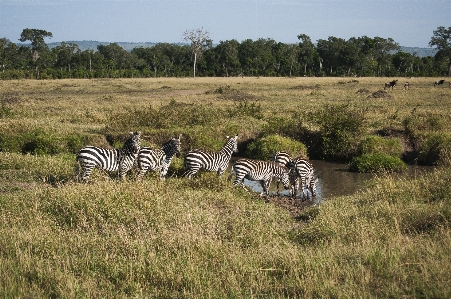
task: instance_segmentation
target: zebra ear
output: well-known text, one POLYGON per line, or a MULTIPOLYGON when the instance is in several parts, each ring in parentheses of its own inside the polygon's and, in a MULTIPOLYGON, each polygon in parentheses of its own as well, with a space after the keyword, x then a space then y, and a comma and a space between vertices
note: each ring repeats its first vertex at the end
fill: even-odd
POLYGON ((226 138, 229 139, 229 136, 227 134, 226 138))
POLYGON ((180 134, 178 139, 180 140, 182 136, 182 134, 180 134))
POLYGON ((141 136, 142 132, 140 131, 138 131, 136 135, 141 136))

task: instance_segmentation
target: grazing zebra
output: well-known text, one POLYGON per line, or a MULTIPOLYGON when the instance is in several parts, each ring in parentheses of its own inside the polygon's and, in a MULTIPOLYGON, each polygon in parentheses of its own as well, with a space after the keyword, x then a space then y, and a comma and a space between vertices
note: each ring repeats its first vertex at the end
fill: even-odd
POLYGON ((398 81, 399 80, 393 80, 393 81, 385 83, 384 90, 388 88, 394 89, 394 88, 396 85, 398 81))
POLYGON ((259 181, 263 189, 263 193, 269 196, 269 188, 271 181, 273 177, 277 177, 284 185, 285 189, 289 189, 289 177, 290 169, 278 163, 271 161, 265 161, 246 159, 238 159, 234 164, 231 170, 228 179, 230 180, 234 172, 236 176, 233 185, 241 185, 245 189, 244 183, 244 178, 255 181, 259 181))
POLYGON ((130 131, 130 137, 124 144, 122 148, 106 149, 93 146, 86 146, 79 151, 76 158, 75 171, 75 177, 78 182, 79 178, 83 182, 87 182, 92 172, 95 167, 110 172, 117 171, 119 179, 124 179, 126 174, 132 167, 140 149, 140 140, 141 132, 134 133, 130 131), (81 174, 79 171, 79 166, 81 166, 81 174))
POLYGON ((300 178, 302 189, 302 193, 303 197, 308 197, 308 193, 305 195, 305 188, 312 194, 312 198, 316 196, 316 187, 318 179, 314 174, 314 170, 312 164, 306 160, 301 158, 295 158, 291 163, 290 168, 293 172, 294 180, 292 184, 292 194, 297 197, 299 185, 299 180, 300 178))
POLYGON ((209 172, 216 171, 219 177, 223 174, 228 167, 229 162, 233 152, 238 152, 237 143, 238 135, 232 137, 227 136, 227 141, 226 143, 219 152, 208 152, 200 150, 194 150, 187 153, 184 160, 185 174, 190 180, 195 173, 202 169, 209 172))
POLYGON ((161 149, 154 150, 148 147, 142 147, 140 150, 137 158, 139 171, 137 177, 138 180, 142 179, 148 171, 160 171, 160 178, 164 178, 166 175, 173 157, 175 155, 180 154, 181 144, 180 140, 182 135, 180 133, 178 140, 176 137, 172 137, 170 140, 163 144, 161 149))
POLYGON ((445 81, 446 80, 439 80, 434 82, 434 87, 438 85, 443 85, 445 81))
MULTIPOLYGON (((316 196, 316 186, 318 179, 314 174, 314 170, 312 165, 306 159, 298 158, 292 159, 288 153, 280 151, 273 154, 270 158, 271 161, 274 161, 291 169, 290 175, 291 185, 292 185, 291 192, 291 196, 297 196, 299 185, 299 180, 300 178, 302 189, 303 197, 305 197, 305 187, 311 192, 312 196, 316 196)), ((277 188, 279 188, 279 181, 277 184, 277 188)), ((308 192, 307 195, 308 198, 308 192)))

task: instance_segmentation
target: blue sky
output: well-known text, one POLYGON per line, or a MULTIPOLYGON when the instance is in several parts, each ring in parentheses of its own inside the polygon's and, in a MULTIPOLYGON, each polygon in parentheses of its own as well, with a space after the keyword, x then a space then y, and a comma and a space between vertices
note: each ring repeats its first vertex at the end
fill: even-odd
POLYGON ((240 42, 246 39, 271 38, 278 42, 297 43, 297 34, 307 34, 313 42, 333 36, 346 39, 362 36, 392 38, 402 46, 415 47, 427 47, 435 29, 440 26, 451 27, 451 0, 320 0, 121 0, 91 0, 87 1, 69 0, 0 0, 0 38, 5 37, 17 43, 23 28, 41 29, 52 32, 54 37, 45 41, 50 42, 92 40, 106 42, 183 42, 182 35, 184 31, 203 27, 209 34, 214 43, 234 39, 240 42))

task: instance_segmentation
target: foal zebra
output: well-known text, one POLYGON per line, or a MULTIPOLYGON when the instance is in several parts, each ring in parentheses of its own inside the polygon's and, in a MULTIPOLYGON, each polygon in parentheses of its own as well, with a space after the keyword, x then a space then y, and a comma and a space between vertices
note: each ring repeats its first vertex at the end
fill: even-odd
POLYGON ((227 141, 226 143, 219 152, 208 152, 200 150, 193 150, 187 153, 184 160, 185 174, 189 179, 201 169, 207 171, 211 172, 216 171, 219 177, 223 174, 227 168, 233 152, 238 152, 237 141, 238 135, 237 135, 233 137, 227 136, 227 141))
MULTIPOLYGON (((318 179, 314 174, 314 170, 311 163, 305 159, 299 158, 292 159, 289 154, 285 152, 280 151, 273 154, 270 158, 271 161, 274 161, 291 169, 290 175, 290 179, 292 184, 291 193, 292 196, 297 196, 299 185, 299 179, 301 180, 302 192, 304 198, 306 196, 304 188, 307 188, 313 196, 316 196, 316 186, 318 179)), ((279 183, 278 181, 277 188, 278 188, 279 183)), ((308 192, 307 195, 308 198, 308 192)))
POLYGON ((173 157, 175 155, 180 154, 181 144, 180 140, 181 138, 181 133, 178 138, 172 137, 170 140, 163 144, 162 148, 154 150, 148 147, 142 147, 140 150, 137 158, 139 171, 137 177, 138 180, 142 179, 148 171, 160 171, 160 178, 164 178, 166 175, 173 157))
POLYGON ((110 172, 117 171, 119 179, 124 179, 126 174, 132 167, 140 149, 140 140, 141 132, 134 133, 130 131, 130 138, 126 140, 122 148, 110 149, 106 149, 93 146, 87 146, 81 149, 77 154, 74 172, 76 181, 87 182, 92 172, 95 167, 110 172), (81 166, 81 173, 79 170, 79 166, 81 166))
POLYGON ((245 189, 244 183, 244 178, 255 181, 259 181, 263 189, 263 193, 269 196, 269 188, 271 181, 273 177, 277 177, 284 185, 285 189, 289 189, 289 175, 290 169, 278 163, 270 161, 265 161, 246 159, 238 159, 234 164, 230 172, 228 179, 230 180, 234 172, 236 176, 233 185, 241 185, 245 189))

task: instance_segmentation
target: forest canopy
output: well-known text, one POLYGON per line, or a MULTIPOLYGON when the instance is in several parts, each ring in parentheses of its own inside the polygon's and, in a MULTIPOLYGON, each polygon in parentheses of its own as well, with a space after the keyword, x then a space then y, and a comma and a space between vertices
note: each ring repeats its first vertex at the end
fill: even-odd
POLYGON ((216 44, 210 42, 199 57, 195 56, 189 44, 156 43, 149 46, 135 47, 128 51, 117 43, 99 44, 96 49, 88 49, 82 50, 78 44, 71 42, 62 42, 51 48, 44 41, 44 37, 52 37, 52 33, 44 30, 32 29, 24 29, 19 41, 30 41, 30 44, 16 44, 5 38, 0 38, 0 79, 12 79, 29 78, 46 79, 69 78, 116 78, 139 77, 186 77, 193 76, 194 70, 196 76, 226 77, 231 76, 272 76, 276 77, 297 76, 439 76, 450 75, 450 59, 449 50, 451 42, 449 35, 451 28, 439 27, 434 33, 429 46, 436 46, 438 50, 436 56, 422 56, 415 52, 411 53, 405 52, 392 38, 370 37, 353 37, 347 40, 331 36, 313 43, 307 34, 298 34, 298 43, 290 44, 279 42, 269 38, 249 39, 240 42, 236 40, 221 41, 216 44), (193 69, 194 57, 197 60, 193 69))

